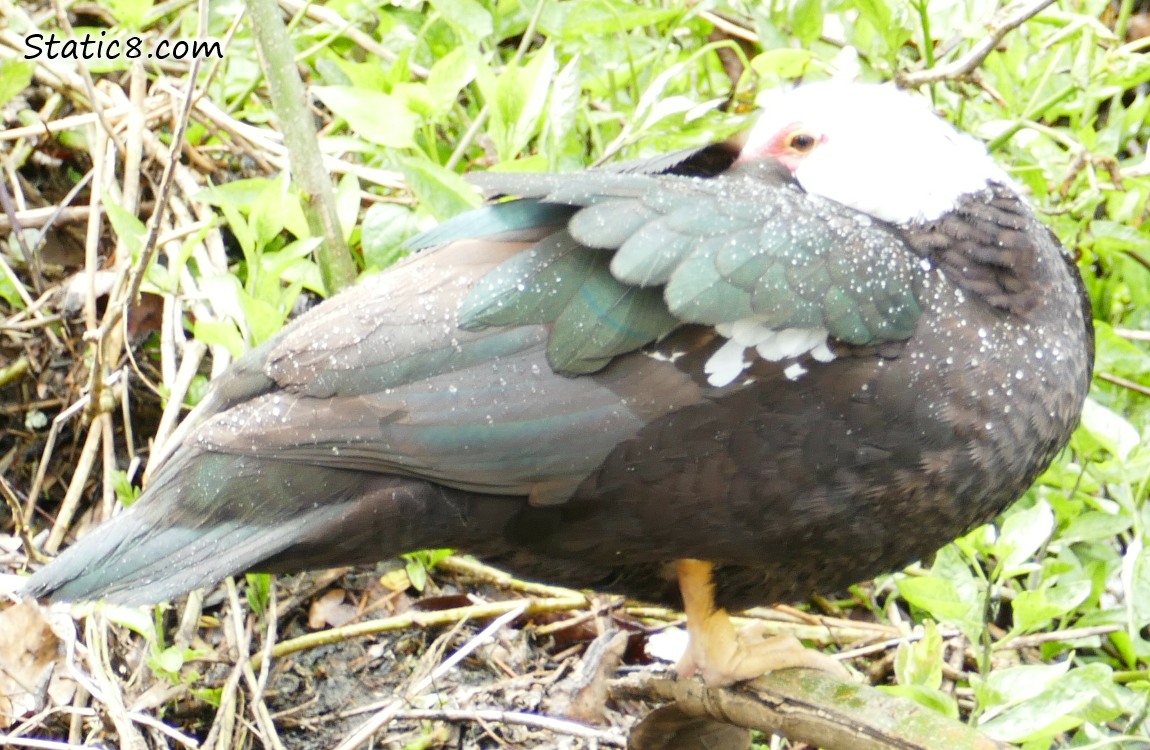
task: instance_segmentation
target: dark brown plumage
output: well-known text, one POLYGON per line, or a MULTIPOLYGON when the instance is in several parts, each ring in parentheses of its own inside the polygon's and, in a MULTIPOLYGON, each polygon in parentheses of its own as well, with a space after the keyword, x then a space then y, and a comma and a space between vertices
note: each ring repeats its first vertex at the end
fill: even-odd
POLYGON ((798 114, 784 110, 754 132, 742 154, 715 147, 633 167, 571 176, 505 175, 482 178, 488 191, 522 197, 448 223, 416 244, 432 247, 317 307, 233 366, 191 418, 196 425, 157 474, 141 501, 34 576, 27 590, 34 595, 144 602, 172 596, 245 570, 291 571, 372 561, 424 547, 457 547, 527 577, 675 604, 690 569, 699 573, 703 594, 690 622, 706 620, 715 609, 787 601, 838 588, 912 562, 994 515, 1023 492, 1069 440, 1091 377, 1092 329, 1080 279, 1060 246, 986 156, 899 94, 860 86, 792 94, 798 114), (885 201, 849 166, 835 173, 837 158, 872 158, 853 145, 854 126, 885 141, 873 145, 912 166, 928 156, 955 171, 885 201), (850 97, 881 97, 871 123, 825 124, 829 92, 850 97))

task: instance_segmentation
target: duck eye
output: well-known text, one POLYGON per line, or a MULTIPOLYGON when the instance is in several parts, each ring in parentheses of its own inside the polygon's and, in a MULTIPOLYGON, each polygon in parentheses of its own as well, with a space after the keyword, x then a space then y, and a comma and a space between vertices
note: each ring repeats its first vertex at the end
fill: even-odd
POLYGON ((816 144, 816 140, 814 136, 808 133, 803 132, 799 132, 791 135, 788 140, 788 147, 794 151, 801 153, 806 153, 813 149, 816 144))

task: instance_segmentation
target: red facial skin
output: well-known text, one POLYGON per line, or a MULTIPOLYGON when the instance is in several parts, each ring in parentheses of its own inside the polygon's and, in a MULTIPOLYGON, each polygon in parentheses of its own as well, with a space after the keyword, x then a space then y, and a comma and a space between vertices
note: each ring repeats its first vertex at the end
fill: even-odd
POLYGON ((816 135, 805 129, 801 123, 795 122, 779 130, 765 143, 754 145, 743 149, 735 163, 768 157, 772 158, 783 164, 793 175, 802 162, 813 150, 826 141, 826 135, 816 135))

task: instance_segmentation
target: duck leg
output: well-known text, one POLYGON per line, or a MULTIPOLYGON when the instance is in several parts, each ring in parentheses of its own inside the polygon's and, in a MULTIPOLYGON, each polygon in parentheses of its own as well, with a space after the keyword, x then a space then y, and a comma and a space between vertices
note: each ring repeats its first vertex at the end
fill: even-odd
POLYGON ((714 598, 713 563, 694 559, 682 559, 677 562, 677 574, 687 620, 688 648, 677 667, 680 678, 687 678, 699 673, 707 687, 717 688, 756 678, 774 670, 792 668, 818 669, 849 680, 850 674, 841 663, 821 653, 804 647, 798 639, 791 635, 764 636, 761 627, 753 624, 741 630, 736 630, 726 610, 716 607, 714 598))

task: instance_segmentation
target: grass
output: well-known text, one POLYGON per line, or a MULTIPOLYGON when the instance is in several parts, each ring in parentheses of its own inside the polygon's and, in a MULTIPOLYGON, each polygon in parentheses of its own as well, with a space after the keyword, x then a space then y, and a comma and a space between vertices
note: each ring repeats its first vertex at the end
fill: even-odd
MULTIPOLYGON (((631 3, 620 0, 367 2, 288 3, 290 43, 307 82, 340 222, 358 273, 373 273, 400 258, 404 239, 477 202, 459 174, 476 169, 570 171, 608 160, 655 154, 724 138, 745 125, 759 91, 835 73, 914 82, 965 58, 978 63, 970 75, 923 84, 939 111, 986 142, 1077 259, 1091 298, 1098 336, 1096 377, 1083 422, 1068 448, 1025 496, 993 525, 976 530, 918 567, 861 586, 824 609, 893 623, 909 635, 887 660, 875 660, 874 678, 901 693, 1025 748, 1146 746, 1150 651, 1149 446, 1150 399, 1150 172, 1146 156, 1150 127, 1150 39, 1126 39, 1135 4, 1058 1, 1009 31, 998 6, 985 0, 921 3, 892 0, 796 0, 790 3, 631 3), (971 57, 990 27, 1004 29, 1003 40, 981 60, 971 57)), ((249 28, 234 20, 244 7, 236 0, 215 3, 205 19, 192 3, 104 0, 73 9, 65 30, 49 7, 0 5, 0 105, 4 106, 6 177, 22 176, 14 208, 63 205, 71 187, 82 185, 77 205, 103 205, 108 223, 91 222, 86 211, 46 228, 28 217, 0 251, 0 393, 5 403, 0 443, 11 501, 38 510, 33 528, 56 525, 47 549, 56 548, 88 489, 105 509, 132 490, 123 469, 138 480, 137 447, 170 434, 179 413, 230 360, 274 333, 308 299, 327 290, 300 194, 280 173, 287 165, 249 28), (103 30, 152 40, 197 38, 200 24, 227 45, 224 57, 203 60, 184 142, 170 142, 191 67, 187 61, 129 67, 125 61, 91 61, 78 68, 23 58, 19 39, 36 31, 74 38, 103 30), (158 227, 158 261, 143 269, 138 260, 151 252, 146 222, 169 149, 178 146, 186 158, 172 175, 173 210, 158 227), (145 292, 142 304, 127 304, 133 282, 145 292), (93 124, 96 104, 116 138, 93 124), (65 286, 74 296, 40 297, 65 286)), ((161 670, 174 675, 181 666, 161 649, 161 670)), ((411 558, 410 569, 426 579, 422 558, 411 558)))

